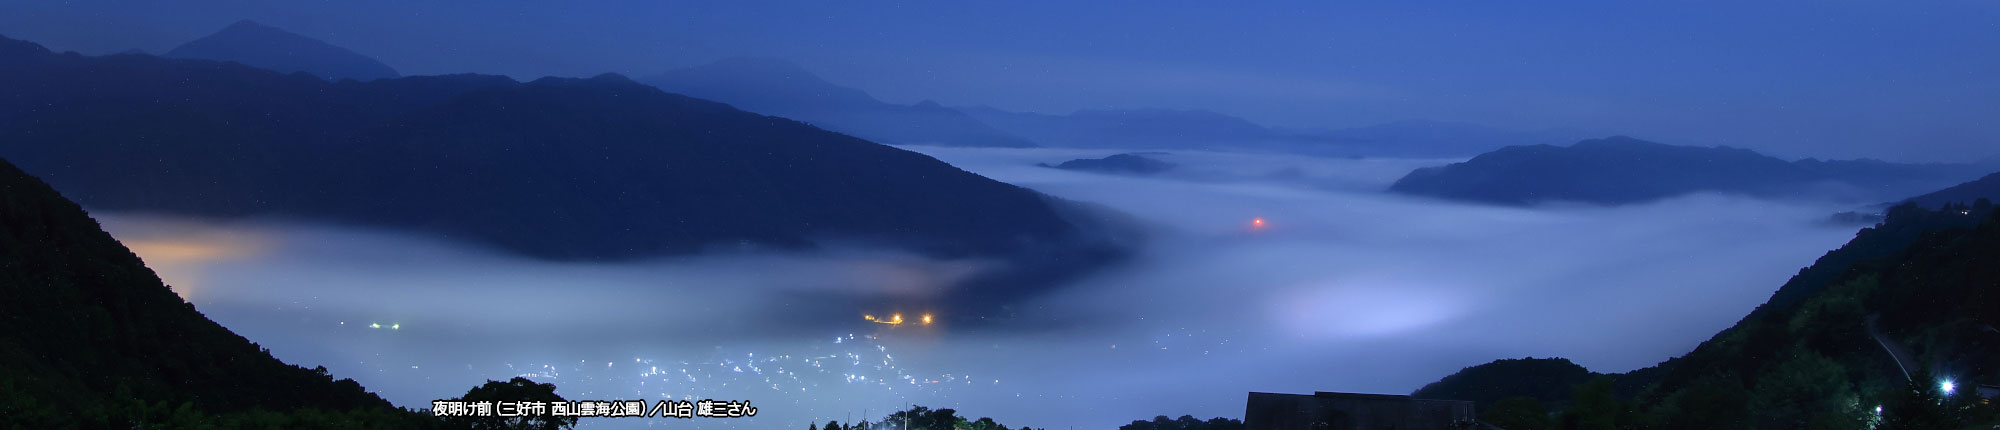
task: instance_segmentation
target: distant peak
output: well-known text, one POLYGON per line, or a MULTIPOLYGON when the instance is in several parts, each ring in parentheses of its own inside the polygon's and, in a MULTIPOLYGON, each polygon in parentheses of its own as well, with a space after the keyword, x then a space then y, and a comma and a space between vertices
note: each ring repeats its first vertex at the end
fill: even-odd
POLYGON ((637 82, 624 75, 613 72, 607 72, 588 78, 592 81, 610 83, 633 84, 638 84, 637 82))
POLYGON ((230 61, 283 73, 306 72, 329 80, 354 79, 362 81, 400 76, 394 69, 374 59, 328 43, 280 28, 266 25, 244 18, 235 22, 217 32, 183 44, 165 53, 164 57, 230 61))

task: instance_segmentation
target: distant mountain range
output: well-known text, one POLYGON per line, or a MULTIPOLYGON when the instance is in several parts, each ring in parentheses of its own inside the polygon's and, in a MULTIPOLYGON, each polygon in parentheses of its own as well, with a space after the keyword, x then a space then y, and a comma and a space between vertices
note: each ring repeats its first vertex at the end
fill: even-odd
POLYGON ((103 230, 77 205, 6 161, 0 160, 0 229, 0 298, 0 384, 0 402, 7 405, 0 417, 0 428, 134 428, 211 419, 218 415, 253 417, 259 425, 238 421, 242 427, 299 428, 341 422, 364 422, 394 428, 422 428, 428 416, 400 410, 350 379, 333 380, 324 367, 309 369, 280 362, 264 349, 207 318, 169 289, 140 259, 103 230))
POLYGON ((1509 146, 1568 143, 1603 134, 1564 128, 1557 128, 1526 131, 1512 130, 1466 123, 1418 120, 1406 120, 1349 128, 1292 130, 1287 133, 1325 137, 1335 143, 1337 147, 1353 155, 1439 158, 1456 157, 1467 157, 1509 146))
POLYGON ((777 60, 732 58, 701 66, 671 71, 659 75, 644 77, 641 81, 669 92, 723 102, 744 110, 795 119, 831 130, 882 143, 996 147, 1031 147, 1037 145, 1027 139, 993 128, 958 111, 932 102, 904 105, 883 102, 860 90, 830 83, 794 64, 777 60))
POLYGON ((1082 110, 1066 115, 1056 115, 1003 111, 989 106, 960 108, 974 118, 1048 146, 1090 148, 1188 149, 1272 148, 1288 143, 1324 143, 1311 137, 1285 135, 1240 118, 1203 110, 1138 109, 1134 110, 1082 110))
POLYGON ((1066 114, 1014 112, 986 106, 948 107, 927 101, 909 106, 883 102, 861 90, 829 82, 792 63, 766 59, 734 58, 639 79, 666 91, 724 102, 745 110, 796 119, 832 130, 884 143, 998 147, 1043 146, 1089 148, 1241 150, 1345 156, 1463 157, 1510 145, 1570 142, 1585 136, 1579 132, 1563 131, 1517 132, 1468 124, 1426 121, 1407 121, 1344 129, 1280 129, 1266 127, 1239 117, 1203 110, 1141 109, 1082 110, 1066 114))
POLYGON ((87 206, 104 210, 148 211, 207 217, 278 216, 431 232, 534 256, 559 259, 626 259, 721 249, 806 247, 838 239, 892 245, 940 256, 1015 256, 1073 264, 1089 261, 1075 251, 1095 248, 1092 230, 1062 202, 1029 190, 978 176, 923 155, 716 103, 672 94, 610 74, 585 80, 548 78, 525 83, 498 76, 463 75, 334 82, 226 63, 129 55, 98 57, 53 53, 33 43, 0 38, 0 81, 9 82, 0 101, 0 153, 87 206))
POLYGON ((1266 127, 1242 118, 1205 110, 1137 109, 1115 110, 1082 110, 1062 115, 1014 112, 983 106, 960 108, 968 114, 996 127, 1049 146, 1091 148, 1147 149, 1245 150, 1335 156, 1444 157, 1468 156, 1506 146, 1573 141, 1583 135, 1567 131, 1517 132, 1469 124, 1431 121, 1402 121, 1355 128, 1329 129, 1291 129, 1266 127))
MULTIPOLYGON (((1882 224, 1861 230, 1849 243, 1826 254, 1776 290, 1767 302, 1686 354, 1643 369, 1617 374, 1592 374, 1564 360, 1503 360, 1471 367, 1416 391, 1416 397, 1477 399, 1489 403, 1482 415, 1532 418, 1534 410, 1561 411, 1561 421, 1599 420, 1618 423, 1617 428, 1692 429, 1735 428, 1866 428, 1871 419, 1887 428, 1963 428, 1970 424, 1991 425, 1991 414, 1967 406, 1979 403, 1975 386, 2000 384, 2000 331, 1992 327, 1999 317, 2000 257, 2000 213, 1989 206, 1948 205, 1934 210, 1908 204, 1892 208, 1882 224), (1955 381, 1959 393, 1943 392, 1940 381, 1955 381)), ((1546 421, 1547 426, 1517 425, 1505 428, 1559 428, 1546 421)))
POLYGON ((241 20, 213 34, 181 45, 167 52, 164 57, 238 62, 250 66, 286 73, 304 72, 329 80, 352 79, 362 81, 399 77, 396 70, 372 58, 317 40, 248 20, 241 20))
POLYGON ((1902 164, 1871 160, 1822 161, 1810 159, 1790 162, 1743 149, 1665 145, 1622 136, 1582 141, 1567 147, 1541 145, 1508 147, 1477 156, 1465 162, 1415 170, 1391 185, 1391 192, 1497 204, 1529 204, 1564 201, 1604 204, 1636 203, 1698 192, 1715 192, 1767 197, 1810 197, 1852 202, 1882 201, 1934 190, 1985 173, 1980 166, 1968 164, 1902 164))

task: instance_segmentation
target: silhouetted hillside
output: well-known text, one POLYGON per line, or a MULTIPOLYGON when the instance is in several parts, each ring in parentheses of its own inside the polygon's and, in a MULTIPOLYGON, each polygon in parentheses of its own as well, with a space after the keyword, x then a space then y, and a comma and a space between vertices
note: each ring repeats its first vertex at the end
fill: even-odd
POLYGON ((173 58, 202 59, 234 62, 284 73, 304 72, 330 80, 351 79, 365 81, 399 76, 395 70, 374 59, 337 46, 248 20, 241 20, 215 33, 179 46, 167 52, 164 56, 173 58))
POLYGON ((1034 147, 1036 143, 991 127, 956 110, 927 101, 912 105, 900 105, 883 102, 860 90, 830 83, 793 64, 777 60, 734 58, 644 78, 644 82, 669 92, 718 101, 749 111, 795 119, 835 131, 883 143, 999 147, 1034 147))
POLYGON ((1808 160, 1789 162, 1742 149, 1723 147, 1696 147, 1665 145, 1622 136, 1582 141, 1568 147, 1544 145, 1510 147, 1483 154, 1462 163, 1418 169, 1399 180, 1389 189, 1401 193, 1498 204, 1530 204, 1555 201, 1618 204, 1642 202, 1697 192, 1715 192, 1768 197, 1811 197, 1861 202, 1876 201, 1910 195, 1961 181, 1978 173, 1971 165, 1926 165, 1898 164, 1872 160, 1830 161, 1808 160))
POLYGON ((261 422, 282 424, 285 419, 315 416, 302 410, 349 414, 348 418, 411 423, 420 416, 402 412, 350 379, 333 380, 323 368, 309 369, 282 363, 257 345, 211 321, 170 290, 134 255, 108 234, 76 204, 65 199, 53 189, 6 162, 0 160, 0 298, 0 388, 0 428, 57 428, 83 426, 132 428, 137 423, 157 420, 185 404, 198 414, 230 414, 256 410, 293 413, 289 416, 266 415, 261 422))
POLYGON ((1981 199, 1995 200, 2000 198, 2000 173, 1993 173, 1972 181, 1967 182, 1904 200, 1926 208, 1939 208, 1951 203, 1971 204, 1981 199))
MULTIPOLYGON (((1611 376, 1622 385, 1643 382, 1637 390, 1618 390, 1615 398, 1600 398, 1599 405, 1564 417, 1598 414, 1638 428, 1679 429, 1746 428, 1867 428, 1870 422, 1897 423, 1924 421, 1930 424, 1882 424, 1887 428, 1953 428, 2000 423, 2000 408, 1975 401, 1969 389, 1955 395, 1939 392, 1941 378, 1963 387, 2000 382, 2000 332, 1992 329, 2000 314, 2000 216, 1987 203, 1979 206, 1952 205, 1933 212, 1910 204, 1893 208, 1883 224, 1860 231, 1853 240, 1823 257, 1779 288, 1767 303, 1685 355, 1646 369, 1611 376), (1902 364, 1887 348, 1906 349, 1911 357, 1902 364)), ((1481 398, 1524 396, 1548 402, 1550 394, 1578 384, 1570 377, 1515 377, 1512 371, 1521 365, 1504 360, 1467 369, 1418 392, 1477 396, 1481 398), (1476 390, 1431 388, 1465 386, 1466 375, 1482 375, 1476 390)))
POLYGON ((1042 166, 1068 170, 1086 171, 1102 173, 1147 175, 1160 173, 1176 167, 1174 164, 1136 154, 1127 153, 1092 159, 1076 159, 1067 161, 1054 165, 1042 164, 1042 166))
POLYGON ((225 217, 270 215, 429 231, 553 259, 617 259, 699 251, 715 247, 801 247, 836 238, 889 243, 941 255, 1032 255, 1077 264, 1087 260, 1070 251, 1096 246, 1047 196, 975 175, 923 155, 825 131, 795 121, 743 112, 722 104, 666 93, 611 74, 590 79, 544 79, 522 84, 503 77, 459 75, 332 83, 233 64, 136 56, 89 57, 50 53, 29 42, 0 41, 0 79, 10 83, 0 108, 0 152, 91 208, 225 217))

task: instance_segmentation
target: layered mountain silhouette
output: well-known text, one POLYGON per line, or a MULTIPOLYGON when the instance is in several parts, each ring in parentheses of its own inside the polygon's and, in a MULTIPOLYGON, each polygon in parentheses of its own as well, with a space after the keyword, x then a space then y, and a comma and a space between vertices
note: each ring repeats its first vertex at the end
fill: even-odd
POLYGON ((374 59, 340 47, 274 27, 264 25, 248 20, 241 20, 213 34, 183 44, 167 52, 164 57, 229 61, 285 73, 305 72, 328 80, 351 79, 365 81, 399 76, 396 70, 374 59))
MULTIPOLYGON (((324 368, 308 369, 280 362, 259 346, 208 319, 167 287, 140 259, 104 231, 82 209, 39 180, 0 159, 0 259, 0 330, 0 401, 0 428, 127 428, 163 417, 262 411, 267 425, 285 426, 286 412, 297 418, 302 410, 352 414, 345 419, 421 425, 421 416, 399 410, 350 379, 334 380, 324 368)), ((332 415, 313 415, 324 421, 306 424, 327 425, 332 415)))
POLYGON ((1888 163, 1876 160, 1803 160, 1790 162, 1744 149, 1666 145, 1622 136, 1582 141, 1567 147, 1541 145, 1509 147, 1479 155, 1465 162, 1414 170, 1391 186, 1391 192, 1497 204, 1531 204, 1556 201, 1614 204, 1636 203, 1698 192, 1714 192, 1769 197, 1812 197, 1854 202, 1882 201, 1936 189, 1982 174, 1973 165, 1888 163))
POLYGON ((1572 141, 1582 136, 1578 132, 1559 130, 1520 132, 1469 124, 1431 121, 1402 121, 1352 128, 1270 128, 1239 117, 1203 110, 1146 109, 1084 110, 1059 115, 1008 111, 986 106, 960 107, 970 116, 1008 132, 1017 134, 1048 146, 1090 148, 1236 150, 1294 153, 1328 156, 1445 157, 1469 156, 1508 146, 1572 141))
POLYGON ((214 217, 275 216, 424 231, 549 259, 624 259, 719 249, 808 247, 836 239, 888 244, 942 256, 1033 256, 1074 264, 1088 260, 1071 253, 1095 239, 1050 197, 966 172, 923 155, 827 131, 795 121, 745 112, 720 103, 671 94, 611 74, 588 79, 547 78, 525 83, 498 76, 463 75, 334 82, 220 62, 164 59, 140 55, 96 57, 52 53, 33 43, 0 38, 0 81, 9 82, 0 110, 0 153, 90 208, 214 217))
POLYGON ((672 71, 641 79, 646 83, 669 92, 722 102, 749 111, 795 119, 831 130, 882 143, 998 147, 1033 147, 1035 142, 993 128, 956 110, 928 101, 912 105, 901 105, 883 102, 860 90, 830 83, 792 63, 770 59, 731 58, 700 66, 672 71))
POLYGON ((1548 129, 1525 131, 1511 130, 1466 123, 1419 120, 1406 120, 1349 128, 1305 130, 1290 131, 1294 134, 1320 136, 1332 140, 1339 147, 1354 154, 1411 157, 1463 157, 1476 155, 1509 146, 1548 144, 1573 142, 1592 136, 1586 132, 1570 129, 1548 129))
POLYGON ((1343 129, 1281 129, 1267 127, 1242 118, 1205 110, 1147 109, 1088 109, 1060 115, 1009 111, 986 106, 948 107, 929 101, 907 106, 883 102, 860 90, 831 83, 792 63, 771 59, 734 58, 639 79, 669 92, 724 102, 745 110, 796 119, 832 130, 883 143, 1002 147, 1048 146, 1086 148, 1245 150, 1337 156, 1383 156, 1422 157, 1467 156, 1506 146, 1570 141, 1582 136, 1566 131, 1518 132, 1467 124, 1426 121, 1406 121, 1343 129))

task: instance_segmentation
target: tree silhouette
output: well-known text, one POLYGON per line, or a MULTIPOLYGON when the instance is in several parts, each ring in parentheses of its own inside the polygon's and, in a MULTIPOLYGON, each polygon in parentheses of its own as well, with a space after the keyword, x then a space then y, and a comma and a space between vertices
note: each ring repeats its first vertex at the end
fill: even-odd
MULTIPOLYGON (((506 382, 492 381, 471 389, 463 396, 455 400, 471 402, 518 402, 527 401, 550 402, 563 402, 567 400, 555 393, 556 386, 548 383, 536 383, 524 377, 515 377, 506 382)), ((445 422, 453 428, 466 428, 480 430, 553 430, 575 428, 578 417, 561 417, 546 415, 505 417, 496 415, 488 416, 446 417, 445 422)))

